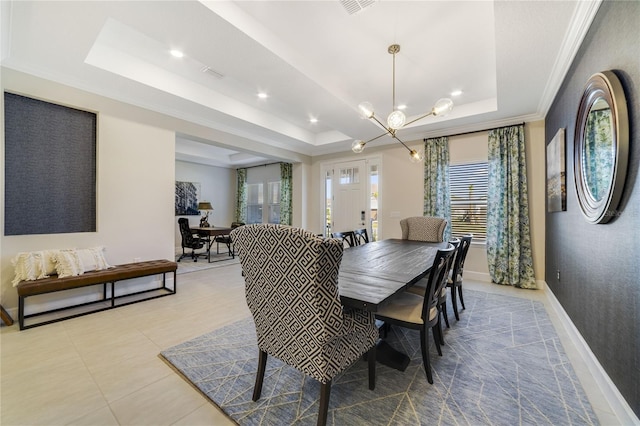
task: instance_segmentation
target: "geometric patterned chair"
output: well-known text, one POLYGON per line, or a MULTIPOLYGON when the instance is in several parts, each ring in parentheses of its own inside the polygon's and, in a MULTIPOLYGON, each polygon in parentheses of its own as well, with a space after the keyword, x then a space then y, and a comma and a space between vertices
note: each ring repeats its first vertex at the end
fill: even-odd
POLYGON ((437 217, 427 216, 422 216, 418 217, 411 217, 400 220, 400 225, 402 233, 402 239, 408 240, 430 242, 444 242, 444 233, 447 223, 446 219, 437 217))
POLYGON ((447 285, 451 290, 451 296, 455 317, 459 322, 459 316, 457 302, 457 297, 459 297, 462 307, 465 310, 462 287, 464 264, 472 239, 473 234, 467 234, 469 235, 463 236, 456 252, 456 256, 452 271, 448 279, 447 285))
POLYGON ((254 319, 259 351, 258 367, 252 401, 257 401, 260 397, 268 356, 273 356, 321 383, 318 419, 318 425, 326 423, 332 379, 367 353, 369 372, 369 389, 375 389, 375 351, 378 334, 373 313, 354 309, 342 308, 338 291, 338 274, 343 252, 342 241, 335 239, 325 239, 305 230, 278 224, 250 224, 233 229, 230 234, 240 261, 245 282, 246 301, 254 319))
POLYGON ((393 325, 419 330, 423 364, 428 382, 433 384, 430 362, 428 338, 426 337, 430 328, 434 336, 434 340, 438 349, 441 342, 441 330, 439 326, 439 313, 438 306, 440 293, 446 285, 448 271, 453 259, 454 247, 450 244, 447 249, 439 249, 429 272, 425 295, 421 296, 407 291, 401 293, 377 310, 376 318, 384 322, 386 327, 393 325))

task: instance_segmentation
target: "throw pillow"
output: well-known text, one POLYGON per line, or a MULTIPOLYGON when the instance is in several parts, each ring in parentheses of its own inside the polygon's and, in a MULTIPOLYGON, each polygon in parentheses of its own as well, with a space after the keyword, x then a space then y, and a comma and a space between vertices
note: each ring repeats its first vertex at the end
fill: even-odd
POLYGON ((56 267, 57 273, 59 278, 81 275, 84 271, 82 266, 81 261, 76 250, 74 249, 70 249, 66 250, 60 250, 56 255, 56 267))

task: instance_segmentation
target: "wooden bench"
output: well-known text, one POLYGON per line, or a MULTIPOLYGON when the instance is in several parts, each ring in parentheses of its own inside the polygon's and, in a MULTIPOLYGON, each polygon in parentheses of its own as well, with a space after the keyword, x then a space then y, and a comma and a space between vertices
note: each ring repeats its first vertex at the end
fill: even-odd
POLYGON ((22 281, 17 286, 19 301, 19 326, 21 330, 64 320, 126 305, 169 295, 176 293, 177 285, 176 277, 177 263, 169 260, 153 260, 119 265, 103 270, 88 272, 81 275, 59 278, 55 274, 50 277, 33 281, 22 281), (102 285, 102 299, 55 309, 33 313, 25 316, 25 302, 28 297, 89 286, 102 285), (162 274, 162 287, 158 287, 115 296, 115 284, 120 281, 162 274), (93 304, 100 304, 104 305, 97 309, 56 318, 25 326, 25 319, 93 304), (117 299, 126 298, 154 291, 154 295, 127 301, 123 303, 117 303, 117 299), (173 273, 173 289, 166 286, 166 273, 173 273))

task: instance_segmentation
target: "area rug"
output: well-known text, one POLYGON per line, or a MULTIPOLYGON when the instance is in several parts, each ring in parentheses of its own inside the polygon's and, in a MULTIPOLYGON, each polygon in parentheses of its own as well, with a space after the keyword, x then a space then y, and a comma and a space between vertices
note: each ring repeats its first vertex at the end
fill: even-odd
MULTIPOLYGON (((462 311, 460 321, 456 321, 451 312, 451 329, 445 329, 445 342, 442 358, 438 356, 432 343, 431 356, 435 384, 428 384, 422 364, 418 332, 392 326, 387 342, 412 357, 409 365, 403 373, 378 364, 375 391, 368 390, 366 363, 360 360, 333 381, 328 416, 328 425, 594 425, 599 422, 567 358, 543 305, 539 302, 475 291, 465 290, 466 310, 462 311)), ((256 337, 252 319, 248 318, 163 351, 160 355, 207 397, 240 425, 314 425, 317 419, 319 384, 271 356, 268 361, 261 398, 256 402, 251 401, 257 365, 256 337)))
MULTIPOLYGON (((231 258, 226 252, 218 254, 212 253, 210 263, 206 257, 200 257, 196 263, 190 257, 186 257, 176 264, 178 265, 177 274, 181 274, 203 270, 233 265, 239 263, 239 257, 231 258)), ((180 253, 176 253, 176 261, 179 257, 180 253)))

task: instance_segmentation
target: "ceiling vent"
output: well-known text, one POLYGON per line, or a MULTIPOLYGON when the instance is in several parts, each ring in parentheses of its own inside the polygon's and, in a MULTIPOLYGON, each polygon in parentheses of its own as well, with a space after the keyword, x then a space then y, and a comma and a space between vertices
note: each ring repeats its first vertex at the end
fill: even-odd
POLYGON ((223 74, 207 66, 204 66, 201 70, 201 72, 208 74, 215 77, 219 79, 223 78, 224 76, 223 74))
POLYGON ((370 6, 374 4, 376 0, 340 0, 340 2, 350 16, 351 15, 357 13, 370 6))

